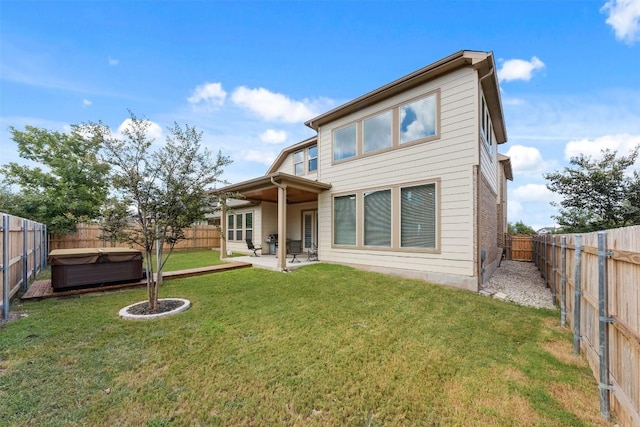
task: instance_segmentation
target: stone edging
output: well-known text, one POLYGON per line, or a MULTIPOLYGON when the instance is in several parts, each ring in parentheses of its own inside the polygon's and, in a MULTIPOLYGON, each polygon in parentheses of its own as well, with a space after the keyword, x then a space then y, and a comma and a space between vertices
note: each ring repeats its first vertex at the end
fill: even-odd
POLYGON ((119 317, 130 320, 148 320, 171 315, 177 314, 186 310, 190 307, 191 304, 189 300, 178 298, 164 298, 157 301, 164 301, 168 300, 175 301, 182 301, 183 303, 181 306, 169 311, 161 313, 145 315, 137 315, 128 313, 128 309, 139 304, 147 302, 148 301, 143 301, 132 304, 123 308, 119 312, 119 317))

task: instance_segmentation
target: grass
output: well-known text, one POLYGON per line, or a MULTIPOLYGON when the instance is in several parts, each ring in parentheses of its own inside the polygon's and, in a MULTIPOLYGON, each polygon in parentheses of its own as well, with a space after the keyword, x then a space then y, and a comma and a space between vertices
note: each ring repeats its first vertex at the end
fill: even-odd
POLYGON ((558 327, 557 311, 531 309, 417 281, 405 280, 334 265, 314 264, 286 274, 257 269, 245 269, 165 282, 160 297, 188 297, 194 306, 179 315, 146 322, 123 321, 116 316, 119 308, 145 298, 144 290, 129 290, 107 294, 15 304, 12 308, 27 313, 28 317, 6 324, 0 332, 0 425, 39 425, 58 426, 89 425, 203 426, 228 425, 379 425, 488 426, 521 425, 559 426, 606 425, 599 416, 597 384, 583 359, 571 357, 571 332, 558 327))

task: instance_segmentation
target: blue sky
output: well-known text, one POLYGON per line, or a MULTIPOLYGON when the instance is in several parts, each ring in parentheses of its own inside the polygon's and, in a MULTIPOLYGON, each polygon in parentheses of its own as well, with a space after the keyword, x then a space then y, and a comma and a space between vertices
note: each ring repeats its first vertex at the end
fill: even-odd
POLYGON ((582 153, 597 155, 603 147, 626 152, 640 142, 640 0, 578 1, 245 2, 153 1, 1 1, 0 8, 0 162, 21 161, 7 128, 31 125, 64 132, 70 124, 101 120, 116 131, 128 116, 128 109, 152 122, 154 135, 162 142, 166 127, 175 123, 194 125, 203 132, 206 146, 231 157, 234 163, 225 170, 224 179, 235 183, 264 174, 281 149, 313 135, 304 121, 462 49, 495 52, 509 141, 498 149, 512 158, 515 180, 509 184, 509 221, 521 220, 535 228, 553 225, 552 195, 546 189, 542 174, 563 168, 570 157, 582 153))

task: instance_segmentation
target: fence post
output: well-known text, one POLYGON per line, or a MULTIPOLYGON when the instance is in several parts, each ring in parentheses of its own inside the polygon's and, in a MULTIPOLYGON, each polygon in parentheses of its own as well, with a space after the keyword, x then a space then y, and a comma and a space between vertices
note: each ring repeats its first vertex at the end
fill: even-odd
POLYGON ((561 295, 560 299, 561 313, 561 327, 566 327, 566 284, 567 280, 566 265, 566 236, 561 236, 561 295))
POLYGON ((607 231, 600 231, 598 234, 598 247, 599 275, 598 279, 599 287, 599 345, 600 379, 599 383, 600 395, 600 407, 601 415, 608 421, 610 418, 610 411, 609 390, 612 389, 609 380, 609 351, 608 324, 614 321, 608 315, 608 299, 607 284, 608 280, 607 259, 611 254, 607 250, 607 231))
POLYGON ((38 223, 33 222, 33 276, 35 280, 38 272, 39 262, 39 258, 38 254, 39 246, 38 234, 40 226, 38 223))
POLYGON ((9 295, 10 289, 9 278, 10 280, 9 269, 10 236, 9 223, 9 215, 3 214, 2 228, 3 232, 3 256, 2 263, 3 285, 3 317, 6 321, 9 317, 9 295))
POLYGON ((42 247, 41 254, 41 268, 45 267, 47 264, 47 260, 49 249, 48 229, 47 225, 42 226, 41 235, 42 242, 41 249, 42 247))
POLYGON ((556 260, 556 237, 552 236, 551 246, 552 266, 552 279, 551 283, 552 295, 552 301, 555 307, 557 304, 556 300, 557 292, 557 282, 556 273, 557 269, 556 260))
POLYGON ((22 232, 23 241, 22 262, 22 281, 21 288, 24 293, 27 289, 28 273, 28 247, 27 249, 28 241, 28 220, 23 219, 22 232))
POLYGON ((574 307, 573 330, 573 352, 575 356, 579 355, 580 349, 580 332, 581 300, 582 295, 581 284, 581 264, 582 242, 582 235, 575 235, 575 263, 574 286, 574 307))

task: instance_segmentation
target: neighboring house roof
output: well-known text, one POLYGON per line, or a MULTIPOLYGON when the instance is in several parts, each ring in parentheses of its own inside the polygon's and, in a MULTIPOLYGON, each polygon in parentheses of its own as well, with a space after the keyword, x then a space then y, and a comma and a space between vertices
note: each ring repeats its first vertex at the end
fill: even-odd
POLYGON ((507 137, 500 96, 495 64, 492 52, 485 52, 462 50, 368 93, 308 121, 304 124, 317 131, 323 125, 377 103, 460 68, 468 66, 472 66, 478 70, 485 98, 490 110, 496 113, 491 116, 497 143, 501 144, 507 142, 507 137))
POLYGON ((236 184, 230 185, 220 189, 212 191, 213 194, 227 192, 232 193, 236 192, 245 195, 245 200, 254 201, 267 201, 276 203, 278 200, 278 185, 283 185, 287 187, 287 201, 290 203, 299 203, 317 200, 317 194, 331 188, 331 184, 324 183, 280 172, 276 172, 236 184))
POLYGON ((513 181, 513 177, 512 166, 510 161, 510 157, 507 156, 502 154, 498 153, 498 160, 503 166, 505 177, 507 179, 511 181, 513 181))
POLYGON ((267 172, 267 174, 275 173, 283 162, 284 162, 289 154, 304 148, 317 144, 317 135, 310 138, 300 142, 291 146, 285 147, 280 153, 271 166, 267 172))

